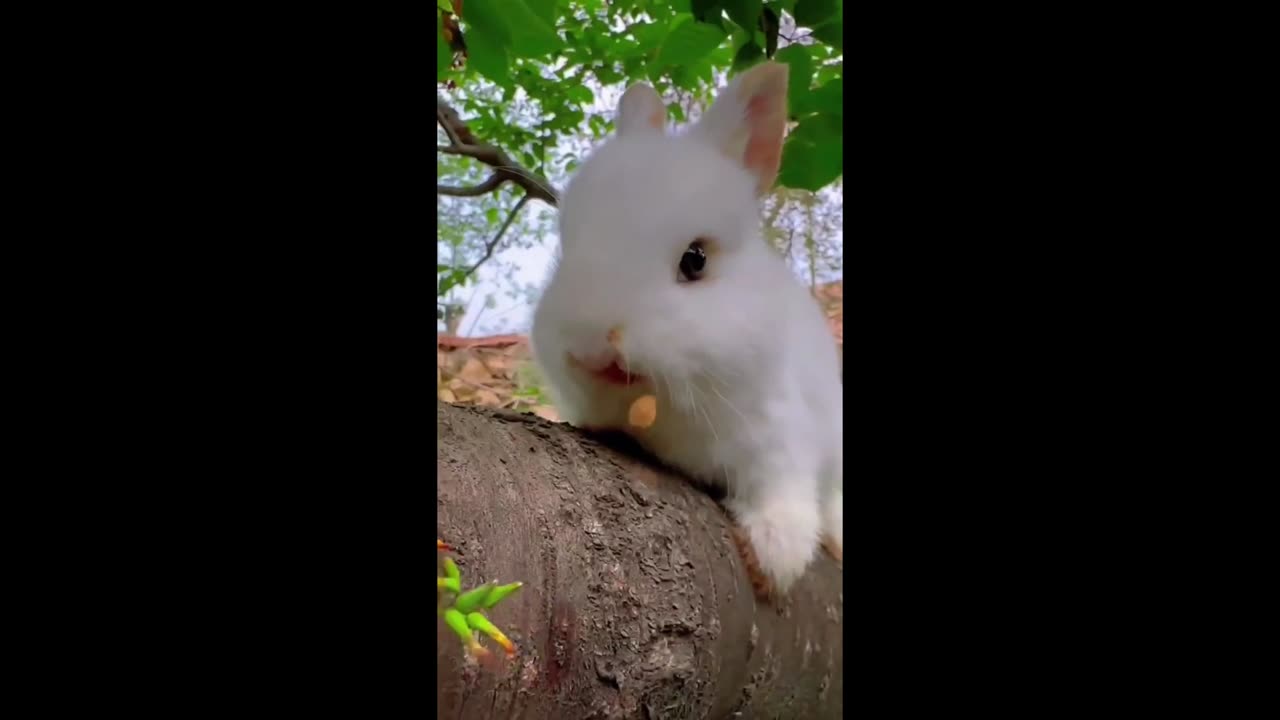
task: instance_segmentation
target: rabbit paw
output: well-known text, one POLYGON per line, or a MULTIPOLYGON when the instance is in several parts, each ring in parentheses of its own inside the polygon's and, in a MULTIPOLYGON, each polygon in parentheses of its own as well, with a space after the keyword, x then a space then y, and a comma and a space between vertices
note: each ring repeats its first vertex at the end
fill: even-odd
POLYGON ((785 593, 804 572, 812 557, 818 542, 816 531, 819 525, 819 511, 816 503, 804 503, 786 498, 770 502, 739 507, 735 513, 738 525, 738 537, 750 579, 758 597, 764 599, 778 593, 785 593))
POLYGON ((842 564, 843 529, 842 512, 842 493, 836 493, 833 498, 826 503, 823 509, 822 546, 833 559, 842 564))
POLYGON ((828 536, 824 536, 822 543, 822 547, 832 559, 842 566, 842 545, 828 536))
POLYGON ((759 561, 748 537, 742 528, 735 526, 732 529, 732 537, 744 562, 748 578, 755 596, 763 602, 772 602, 775 596, 773 585, 760 566, 759 561))

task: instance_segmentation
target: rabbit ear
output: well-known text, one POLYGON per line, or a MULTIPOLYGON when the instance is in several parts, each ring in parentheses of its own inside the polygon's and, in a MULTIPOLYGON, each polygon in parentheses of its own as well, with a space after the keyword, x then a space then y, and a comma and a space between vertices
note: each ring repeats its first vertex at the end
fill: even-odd
POLYGON ((757 180, 757 189, 762 195, 771 188, 779 168, 785 127, 788 68, 783 64, 767 62, 755 66, 735 78, 722 92, 693 130, 698 137, 713 144, 753 174, 757 180))
POLYGON ((663 133, 665 128, 666 108, 656 91, 648 84, 634 84, 626 91, 619 102, 615 121, 619 135, 633 135, 643 133, 663 133))

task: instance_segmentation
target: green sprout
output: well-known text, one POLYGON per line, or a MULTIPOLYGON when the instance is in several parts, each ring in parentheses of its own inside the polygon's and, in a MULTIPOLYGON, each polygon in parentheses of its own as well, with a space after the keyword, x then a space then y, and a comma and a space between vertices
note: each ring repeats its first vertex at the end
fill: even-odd
MULTIPOLYGON (((452 559, 446 556, 443 561, 445 575, 437 577, 437 585, 440 602, 438 612, 443 618, 447 626, 457 634, 465 648, 475 657, 489 656, 489 651, 479 643, 476 633, 481 632, 503 647, 508 657, 515 656, 515 645, 483 614, 482 610, 490 609, 522 587, 523 583, 518 582, 502 585, 489 582, 467 591, 462 591, 462 583, 460 570, 452 559)), ((439 538, 436 545, 438 550, 453 550, 439 538)))

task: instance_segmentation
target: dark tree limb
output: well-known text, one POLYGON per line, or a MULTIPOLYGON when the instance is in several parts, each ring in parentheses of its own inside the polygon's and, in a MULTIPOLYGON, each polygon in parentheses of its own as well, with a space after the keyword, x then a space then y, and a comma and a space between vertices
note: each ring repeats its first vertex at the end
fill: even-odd
POLYGON ((438 194, 453 196, 464 197, 477 196, 489 193, 497 188, 504 180, 496 174, 494 174, 478 185, 469 187, 438 185, 438 194))
POLYGON ((708 718, 841 718, 843 712, 842 569, 821 553, 778 610, 756 602, 723 511, 712 499, 683 480, 606 447, 572 429, 532 416, 439 404, 437 410, 437 536, 452 544, 467 587, 487 580, 524 581, 525 587, 489 612, 490 619, 517 644, 517 656, 506 660, 495 646, 492 660, 477 664, 463 650, 455 635, 437 621, 437 710, 440 717, 581 720, 588 718, 708 718))
POLYGON ((494 189, 503 182, 509 181, 523 188, 530 197, 541 200, 552 206, 558 206, 559 193, 547 180, 523 168, 501 149, 476 138, 455 110, 438 93, 437 104, 437 119, 450 141, 449 146, 438 146, 438 151, 470 157, 493 168, 494 172, 493 178, 497 179, 494 189))
POLYGON ((482 258, 466 270, 465 276, 470 277, 490 258, 516 216, 530 198, 538 199, 552 206, 558 206, 558 192, 543 178, 532 173, 518 165, 500 148, 478 140, 452 107, 438 93, 437 102, 437 119, 450 141, 450 145, 438 145, 438 152, 469 157, 493 167, 493 173, 479 184, 472 186, 454 186, 437 184, 438 195, 461 197, 475 197, 496 191, 504 182, 510 181, 524 189, 525 193, 514 207, 497 233, 487 244, 482 258))

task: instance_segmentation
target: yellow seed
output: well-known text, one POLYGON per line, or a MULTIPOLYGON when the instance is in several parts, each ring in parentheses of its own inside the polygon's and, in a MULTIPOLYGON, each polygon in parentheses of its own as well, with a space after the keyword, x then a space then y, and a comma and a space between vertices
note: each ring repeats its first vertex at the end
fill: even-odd
POLYGON ((655 395, 645 395, 636 399, 632 404, 629 410, 629 424, 642 429, 650 427, 656 420, 657 408, 655 395))

